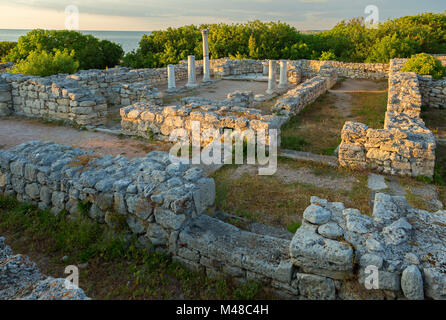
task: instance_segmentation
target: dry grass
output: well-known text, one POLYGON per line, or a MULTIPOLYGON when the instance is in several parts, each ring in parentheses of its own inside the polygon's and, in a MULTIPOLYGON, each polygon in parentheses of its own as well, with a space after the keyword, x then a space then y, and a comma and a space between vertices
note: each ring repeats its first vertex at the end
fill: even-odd
POLYGON ((343 125, 347 121, 356 121, 364 123, 375 128, 382 128, 387 104, 387 92, 369 93, 345 93, 349 98, 347 102, 340 101, 338 96, 333 93, 329 92, 319 97, 313 104, 308 106, 300 113, 289 120, 281 129, 281 143, 282 147, 294 150, 310 152, 319 154, 332 155, 337 146, 341 140, 340 136, 343 125))
POLYGON ((314 195, 332 201, 344 202, 346 206, 360 209, 362 213, 370 214, 370 193, 367 187, 367 172, 353 171, 328 167, 311 163, 299 162, 283 159, 279 159, 279 166, 286 166, 297 169, 302 166, 311 168, 314 174, 336 177, 344 177, 353 176, 355 181, 352 190, 336 190, 323 188, 307 183, 285 183, 274 176, 262 176, 245 174, 238 178, 232 178, 237 166, 233 165, 225 167, 214 174, 217 197, 216 202, 218 210, 238 215, 253 221, 284 228, 301 221, 303 212, 310 202, 310 197, 314 195))
POLYGON ((54 277, 67 277, 64 273, 66 265, 70 264, 80 266, 79 286, 93 299, 118 299, 123 300, 144 299, 267 299, 272 297, 268 290, 255 282, 240 284, 230 277, 208 278, 203 272, 192 272, 173 262, 166 254, 137 247, 136 237, 129 242, 124 241, 126 231, 119 233, 82 216, 74 221, 65 218, 62 213, 57 218, 47 211, 38 210, 35 206, 19 203, 13 199, 0 197, 0 231, 15 252, 28 255, 37 265, 42 273, 54 277), (64 256, 69 260, 63 261, 64 256))

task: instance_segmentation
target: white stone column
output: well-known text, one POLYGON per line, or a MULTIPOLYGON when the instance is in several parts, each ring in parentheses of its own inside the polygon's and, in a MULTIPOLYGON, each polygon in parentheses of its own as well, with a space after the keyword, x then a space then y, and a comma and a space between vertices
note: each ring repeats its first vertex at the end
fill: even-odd
POLYGON ((176 88, 175 75, 175 66, 171 64, 170 63, 167 67, 168 85, 168 90, 173 90, 176 88))
POLYGON ((208 39, 209 29, 203 29, 202 31, 203 45, 203 77, 202 82, 207 82, 211 80, 210 77, 210 71, 209 56, 209 52, 208 39))
POLYGON ((197 86, 196 79, 195 60, 195 56, 191 55, 189 56, 188 57, 188 82, 186 86, 189 87, 195 87, 197 86))
POLYGON ((274 93, 274 90, 276 86, 275 71, 275 66, 276 62, 273 60, 269 60, 269 71, 268 84, 268 88, 266 92, 267 94, 271 94, 274 93))
POLYGON ((287 65, 287 61, 285 60, 281 60, 280 63, 280 79, 278 87, 281 88, 287 88, 288 86, 287 65))
POLYGON ((264 62, 262 63, 263 67, 263 72, 262 72, 264 76, 268 75, 268 63, 264 62))

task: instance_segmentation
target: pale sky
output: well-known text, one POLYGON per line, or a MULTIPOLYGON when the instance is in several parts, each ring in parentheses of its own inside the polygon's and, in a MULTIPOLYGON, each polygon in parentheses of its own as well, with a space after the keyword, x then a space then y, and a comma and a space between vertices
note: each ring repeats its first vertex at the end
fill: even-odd
POLYGON ((225 22, 244 22, 257 19, 264 21, 275 21, 279 20, 290 24, 301 30, 306 29, 328 29, 334 26, 339 20, 362 16, 366 18, 365 8, 369 5, 375 5, 379 10, 379 21, 392 18, 426 12, 445 12, 445 0, 292 0, 131 0, 127 1, 109 0, 80 0, 74 1, 52 0, 0 0, 0 29, 31 29, 35 28, 54 29, 66 29, 65 24, 67 17, 64 9, 71 4, 79 9, 79 30, 100 30, 147 31, 163 29, 190 24, 225 22))

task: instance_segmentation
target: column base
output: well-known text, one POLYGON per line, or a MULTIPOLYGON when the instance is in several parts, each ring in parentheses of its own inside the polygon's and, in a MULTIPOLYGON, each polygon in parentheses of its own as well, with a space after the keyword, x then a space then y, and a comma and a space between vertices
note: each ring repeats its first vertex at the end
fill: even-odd
POLYGON ((189 89, 197 88, 199 85, 196 83, 192 83, 194 84, 186 84, 186 88, 191 88, 189 89))

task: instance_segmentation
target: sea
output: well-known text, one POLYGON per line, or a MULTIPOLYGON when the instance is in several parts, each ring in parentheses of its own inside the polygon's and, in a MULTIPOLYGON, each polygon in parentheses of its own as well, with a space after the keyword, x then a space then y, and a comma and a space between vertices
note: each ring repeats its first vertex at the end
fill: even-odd
MULTIPOLYGON (((141 39, 144 34, 150 34, 150 31, 79 31, 84 34, 89 34, 94 36, 102 40, 107 40, 115 42, 121 45, 123 49, 126 53, 131 51, 137 48, 141 39)), ((0 41, 17 41, 20 36, 24 35, 31 30, 19 29, 0 29, 0 41)))

